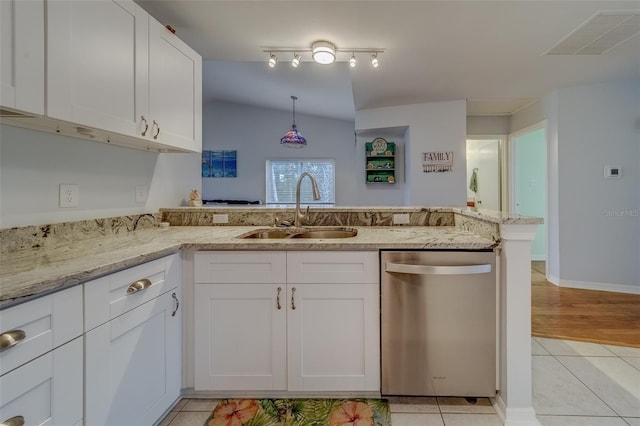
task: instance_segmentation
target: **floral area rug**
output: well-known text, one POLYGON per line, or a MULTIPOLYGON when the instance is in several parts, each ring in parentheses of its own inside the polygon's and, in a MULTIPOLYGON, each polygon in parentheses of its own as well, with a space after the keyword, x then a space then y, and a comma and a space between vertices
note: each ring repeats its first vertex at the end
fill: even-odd
POLYGON ((388 401, 375 399, 229 399, 220 401, 203 426, 391 426, 388 401))

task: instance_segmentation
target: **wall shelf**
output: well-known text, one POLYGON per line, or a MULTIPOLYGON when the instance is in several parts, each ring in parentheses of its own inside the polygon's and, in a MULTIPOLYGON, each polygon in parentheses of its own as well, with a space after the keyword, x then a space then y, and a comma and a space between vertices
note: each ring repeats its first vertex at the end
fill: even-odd
POLYGON ((365 142, 366 156, 366 183, 379 183, 394 184, 396 180, 395 172, 396 168, 396 147, 395 142, 389 142, 383 138, 378 137, 369 142, 365 142))

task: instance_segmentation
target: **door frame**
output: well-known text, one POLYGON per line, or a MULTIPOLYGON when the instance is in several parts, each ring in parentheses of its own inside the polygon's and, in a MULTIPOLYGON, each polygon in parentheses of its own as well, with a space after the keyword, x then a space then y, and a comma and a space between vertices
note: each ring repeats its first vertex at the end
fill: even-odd
POLYGON ((508 135, 507 151, 508 165, 508 186, 509 200, 508 209, 512 214, 516 214, 516 193, 516 172, 515 167, 516 155, 515 138, 540 129, 544 129, 545 139, 545 169, 544 173, 545 179, 545 214, 544 219, 546 244, 545 253, 545 277, 547 273, 550 240, 548 223, 549 213, 549 149, 548 120, 544 119, 508 135))

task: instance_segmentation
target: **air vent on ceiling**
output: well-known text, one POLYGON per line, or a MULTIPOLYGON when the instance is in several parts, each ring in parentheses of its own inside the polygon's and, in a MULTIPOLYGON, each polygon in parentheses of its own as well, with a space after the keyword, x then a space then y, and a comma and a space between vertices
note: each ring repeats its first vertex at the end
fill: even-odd
POLYGON ((600 11, 586 21, 568 35, 547 52, 546 55, 598 55, 606 52, 634 36, 640 32, 640 10, 628 10, 626 11, 600 11))

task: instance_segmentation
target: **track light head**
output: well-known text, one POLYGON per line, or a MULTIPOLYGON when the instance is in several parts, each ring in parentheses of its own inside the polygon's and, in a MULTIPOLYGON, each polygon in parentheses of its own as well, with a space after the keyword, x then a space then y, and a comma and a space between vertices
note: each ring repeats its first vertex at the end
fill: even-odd
POLYGON ((375 68, 377 68, 379 65, 379 61, 377 57, 377 53, 373 53, 371 56, 371 65, 375 68))
POLYGON ((291 62, 292 67, 297 68, 300 64, 301 58, 299 54, 294 53, 294 57, 292 61, 291 62))
POLYGON ((277 56, 274 54, 270 54, 270 59, 269 57, 268 63, 269 67, 274 68, 277 62, 277 56))
POLYGON ((352 54, 349 60, 349 65, 352 69, 353 68, 356 66, 356 60, 355 53, 352 53, 352 54))

